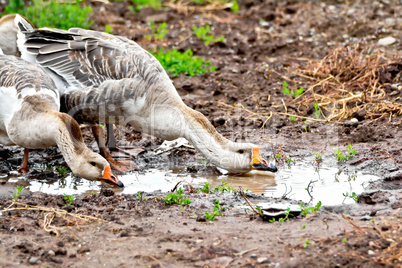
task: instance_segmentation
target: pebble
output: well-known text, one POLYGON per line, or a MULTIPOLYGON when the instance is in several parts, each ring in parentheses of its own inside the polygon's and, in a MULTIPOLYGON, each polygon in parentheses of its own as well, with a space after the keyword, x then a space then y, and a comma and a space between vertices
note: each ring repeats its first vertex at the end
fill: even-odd
POLYGON ((368 255, 374 255, 375 254, 374 251, 370 250, 368 250, 368 255))
POLYGON ((47 254, 50 256, 55 256, 55 252, 53 250, 49 250, 47 254))
POLYGON ((37 263, 38 259, 35 257, 31 257, 29 260, 29 264, 32 264, 33 265, 37 263))
POLYGON ((251 253, 250 258, 257 258, 257 254, 252 254, 251 253))
POLYGON ((368 215, 365 215, 361 217, 360 220, 365 221, 370 221, 371 219, 372 218, 368 215))
POLYGON ((384 37, 386 38, 379 39, 378 44, 381 45, 385 46, 390 45, 396 42, 396 39, 393 37, 384 37))
POLYGON ((265 264, 270 263, 269 259, 265 257, 261 257, 257 259, 257 262, 260 264, 265 264))

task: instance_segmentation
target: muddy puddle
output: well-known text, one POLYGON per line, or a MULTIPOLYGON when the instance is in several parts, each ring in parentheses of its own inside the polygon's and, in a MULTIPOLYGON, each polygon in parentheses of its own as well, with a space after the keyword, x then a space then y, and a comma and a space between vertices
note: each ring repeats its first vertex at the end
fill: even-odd
MULTIPOLYGON (((325 205, 336 205, 344 203, 354 203, 353 197, 363 192, 368 182, 378 180, 377 176, 350 170, 346 172, 332 160, 321 162, 319 166, 312 164, 315 160, 306 158, 302 161, 298 161, 288 166, 282 166, 277 173, 254 171, 241 175, 224 174, 220 175, 213 174, 206 169, 200 174, 191 174, 185 171, 185 167, 178 167, 174 169, 148 169, 144 171, 120 175, 119 179, 126 185, 123 189, 113 188, 116 193, 133 194, 140 192, 153 192, 159 190, 163 192, 171 191, 178 182, 185 181, 197 188, 202 188, 208 181, 210 190, 222 184, 238 190, 240 186, 244 191, 249 191, 271 197, 280 197, 285 196, 290 199, 303 201, 304 203, 321 201, 325 205)), ((11 182, 26 181, 30 184, 26 188, 33 192, 39 191, 50 194, 90 194, 99 192, 102 187, 111 187, 100 182, 93 182, 72 176, 68 176, 57 180, 39 180, 13 175, 0 177, 0 180, 11 182)))

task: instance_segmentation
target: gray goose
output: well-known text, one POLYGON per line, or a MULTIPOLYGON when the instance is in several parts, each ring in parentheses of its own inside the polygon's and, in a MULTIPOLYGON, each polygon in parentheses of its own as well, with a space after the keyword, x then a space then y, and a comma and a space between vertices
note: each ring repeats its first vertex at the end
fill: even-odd
POLYGON ((59 112, 60 103, 58 91, 53 81, 42 68, 36 64, 29 63, 20 58, 14 56, 4 55, 0 48, 0 143, 7 146, 14 145, 24 147, 24 159, 20 171, 26 173, 28 169, 28 157, 29 149, 45 148, 50 146, 57 145, 70 169, 76 175, 89 180, 101 180, 122 187, 124 185, 113 175, 109 164, 103 157, 87 148, 83 140, 78 123, 69 115, 59 112))
POLYGON ((230 141, 217 132, 205 116, 185 105, 167 74, 157 59, 133 41, 106 33, 76 28, 72 28, 67 31, 47 28, 35 29, 25 20, 17 15, 15 21, 19 30, 17 43, 23 59, 41 65, 54 80, 61 95, 63 110, 84 122, 93 124, 102 123, 110 124, 115 123, 124 125, 129 124, 137 130, 167 140, 171 140, 183 137, 193 144, 196 149, 212 163, 221 168, 233 173, 244 173, 254 169, 276 172, 277 168, 261 157, 259 147, 250 143, 238 143, 230 141))

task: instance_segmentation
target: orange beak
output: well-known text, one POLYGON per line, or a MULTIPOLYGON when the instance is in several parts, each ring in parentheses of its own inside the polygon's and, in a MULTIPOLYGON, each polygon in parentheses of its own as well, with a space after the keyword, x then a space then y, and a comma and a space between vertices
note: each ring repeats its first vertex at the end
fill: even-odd
POLYGON ((111 170, 110 166, 106 166, 104 169, 102 178, 101 179, 101 180, 116 186, 120 187, 124 187, 124 184, 115 177, 117 176, 114 176, 111 170))
POLYGON ((269 171, 272 172, 277 172, 277 169, 275 165, 271 164, 268 163, 265 159, 261 157, 259 148, 253 148, 252 155, 252 160, 250 164, 250 165, 252 169, 269 171))

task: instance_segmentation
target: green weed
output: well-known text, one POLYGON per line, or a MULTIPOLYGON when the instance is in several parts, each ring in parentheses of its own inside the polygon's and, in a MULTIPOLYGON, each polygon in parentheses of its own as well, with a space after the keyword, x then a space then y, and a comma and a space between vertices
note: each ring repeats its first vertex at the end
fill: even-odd
POLYGON ((141 200, 145 201, 147 199, 143 196, 142 195, 143 193, 142 192, 138 192, 137 194, 137 198, 138 196, 139 200, 141 200))
POLYGON ((33 0, 30 5, 25 6, 23 0, 10 0, 3 13, 3 15, 17 13, 23 15, 31 20, 32 23, 39 28, 43 27, 47 27, 63 29, 68 29, 73 27, 77 27, 89 29, 93 22, 88 20, 88 15, 93 11, 91 7, 87 6, 80 6, 80 1, 77 0, 75 3, 63 3, 53 0, 48 1, 40 0, 33 0))
POLYGON ((56 166, 56 169, 60 177, 66 177, 67 175, 67 168, 63 166, 56 166))
POLYGON ((113 33, 113 30, 111 25, 107 24, 106 26, 105 24, 105 31, 104 32, 111 34, 113 33))
POLYGON ((215 39, 213 35, 208 34, 210 31, 210 25, 206 24, 208 25, 198 27, 194 26, 193 27, 193 32, 199 39, 204 40, 204 44, 207 45, 208 45, 211 43, 213 43, 221 41, 221 42, 225 41, 225 40, 224 36, 221 36, 215 39))
POLYGON ((319 209, 320 209, 322 205, 321 201, 320 201, 313 207, 303 207, 303 201, 300 205, 301 213, 302 217, 306 217, 307 215, 311 213, 316 214, 319 209))
POLYGON ((175 193, 169 193, 165 198, 165 204, 167 205, 178 204, 183 205, 187 205, 191 204, 191 200, 188 199, 183 197, 184 192, 181 187, 176 191, 176 195, 175 193))
POLYGON ((216 67, 211 65, 210 61, 205 61, 204 59, 193 56, 193 53, 191 49, 189 49, 182 53, 174 49, 168 51, 164 51, 161 47, 160 50, 152 54, 159 60, 159 61, 164 68, 171 75, 169 76, 175 77, 182 73, 183 73, 191 77, 196 75, 200 75, 207 72, 211 72, 216 70, 216 67))
POLYGON ((204 184, 203 188, 200 189, 201 192, 206 193, 210 193, 211 192, 209 187, 210 185, 210 183, 206 182, 205 181, 205 186, 204 184))
POLYGON ((24 186, 16 186, 16 193, 12 195, 13 198, 15 202, 16 202, 19 197, 21 193, 24 189, 24 186))
POLYGON ((297 121, 297 117, 293 116, 289 116, 289 118, 293 124, 294 123, 297 121))
POLYGON ((321 115, 321 111, 317 103, 314 103, 314 108, 315 112, 314 110, 314 115, 316 119, 319 119, 321 115))
POLYGON ((295 98, 301 95, 304 91, 304 90, 301 86, 299 89, 293 90, 288 89, 288 85, 286 81, 284 81, 283 84, 283 92, 285 95, 292 96, 294 98, 295 98))
POLYGON ((152 35, 145 35, 145 38, 151 40, 152 38, 153 37, 158 40, 163 40, 165 37, 168 31, 167 29, 168 25, 168 24, 164 22, 159 24, 156 27, 153 20, 152 20, 149 22, 150 24, 152 35))
POLYGON ((311 242, 307 239, 304 241, 303 248, 307 248, 309 243, 311 242))
POLYGON ((358 196, 355 192, 349 193, 350 192, 346 192, 341 194, 346 198, 344 199, 349 198, 353 199, 357 204, 358 200, 358 196))
POLYGON ((301 230, 304 230, 306 228, 306 224, 304 224, 301 226, 301 230))
POLYGON ((224 181, 225 180, 222 180, 221 185, 215 187, 214 190, 215 194, 217 192, 223 192, 221 193, 234 191, 236 190, 232 187, 227 185, 229 185, 229 183, 224 181))
POLYGON ((208 221, 214 221, 215 217, 218 215, 223 216, 222 213, 222 212, 225 208, 220 206, 219 200, 216 200, 214 204, 213 212, 211 213, 205 212, 207 222, 208 221))
POLYGON ((356 153, 355 149, 352 148, 351 144, 349 144, 347 150, 346 154, 345 155, 338 149, 334 151, 334 155, 337 161, 342 162, 346 162, 350 158, 356 155, 356 153))
POLYGON ((135 11, 139 11, 143 8, 145 7, 149 7, 153 9, 158 9, 162 7, 162 4, 163 0, 132 0, 132 1, 135 6, 135 11))
POLYGON ((64 194, 64 200, 66 200, 69 205, 72 205, 76 198, 74 195, 70 195, 64 194))

